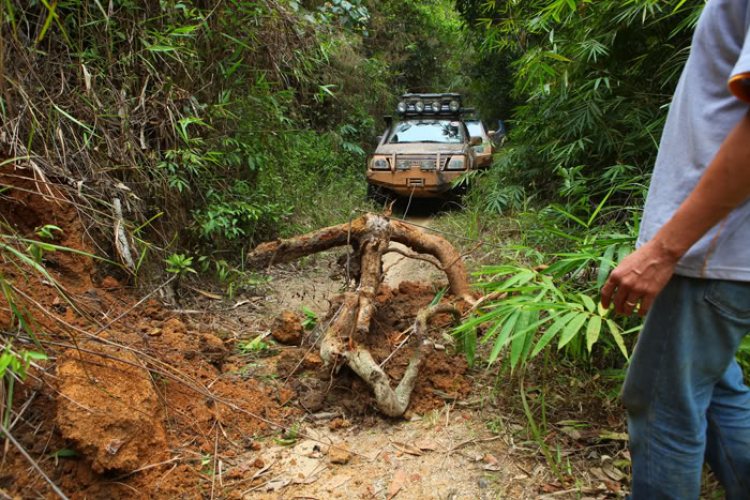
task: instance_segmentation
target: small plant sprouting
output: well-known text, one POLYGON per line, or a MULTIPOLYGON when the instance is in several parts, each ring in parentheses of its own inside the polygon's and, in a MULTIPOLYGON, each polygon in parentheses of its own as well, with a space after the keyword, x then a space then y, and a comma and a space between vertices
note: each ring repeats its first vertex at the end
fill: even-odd
POLYGON ((283 446, 287 446, 295 444, 299 435, 301 424, 298 422, 293 425, 288 429, 283 432, 280 438, 274 438, 274 441, 278 444, 283 446))
POLYGON ((267 336, 264 334, 260 334, 254 339, 249 341, 243 342, 238 344, 238 348, 245 353, 257 353, 265 351, 269 351, 271 349, 271 345, 262 340, 267 336))
POLYGON ((193 257, 186 257, 185 254, 177 254, 175 253, 165 260, 168 272, 176 274, 179 276, 183 276, 188 273, 198 274, 197 273, 192 266, 193 257))
POLYGON ((304 313, 305 318, 302 322, 302 326, 307 330, 312 330, 316 326, 318 321, 318 315, 306 307, 302 307, 303 315, 304 313))
POLYGON ((62 234, 63 230, 57 226, 53 225, 45 225, 36 231, 39 236, 47 239, 54 240, 55 236, 54 231, 61 232, 62 234))
MULTIPOLYGON (((27 248, 27 252, 37 264, 41 264, 44 251, 49 251, 54 252, 56 248, 46 243, 28 240, 30 243, 27 248)), ((57 231, 62 232, 62 229, 53 225, 46 225, 37 229, 36 233, 39 237, 47 239, 54 240, 55 238, 53 231, 57 231)))

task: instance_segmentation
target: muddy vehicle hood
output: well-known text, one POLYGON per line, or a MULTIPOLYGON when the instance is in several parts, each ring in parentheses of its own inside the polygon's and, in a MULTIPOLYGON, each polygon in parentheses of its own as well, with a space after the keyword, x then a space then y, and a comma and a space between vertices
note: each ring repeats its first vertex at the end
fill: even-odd
POLYGON ((373 154, 378 155, 409 154, 438 154, 436 153, 468 154, 469 150, 468 144, 452 144, 430 143, 405 143, 403 144, 387 144, 379 146, 373 154))

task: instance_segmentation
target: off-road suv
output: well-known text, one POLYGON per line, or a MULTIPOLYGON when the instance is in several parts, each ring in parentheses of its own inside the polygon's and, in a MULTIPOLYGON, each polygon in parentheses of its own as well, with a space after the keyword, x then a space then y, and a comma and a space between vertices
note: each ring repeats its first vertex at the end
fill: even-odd
POLYGON ((476 155, 472 148, 482 144, 482 138, 470 136, 461 116, 474 110, 464 109, 460 94, 405 94, 397 107, 397 118, 386 117, 387 129, 373 154, 369 157, 367 171, 368 197, 377 198, 390 194, 406 197, 433 197, 445 195, 451 192, 454 181, 467 172, 477 168, 476 155))
POLYGON ((505 129, 502 121, 498 121, 498 128, 490 131, 484 121, 478 120, 464 120, 469 132, 472 137, 480 137, 482 140, 482 144, 473 148, 477 157, 477 164, 479 168, 489 168, 492 164, 493 155, 501 148, 505 140, 505 129))

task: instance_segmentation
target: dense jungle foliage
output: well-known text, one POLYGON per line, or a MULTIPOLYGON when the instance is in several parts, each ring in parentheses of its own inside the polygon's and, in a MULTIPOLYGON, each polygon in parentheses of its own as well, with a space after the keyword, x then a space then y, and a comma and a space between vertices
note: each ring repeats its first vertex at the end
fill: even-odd
POLYGON ((443 68, 451 61, 441 56, 458 46, 458 16, 445 16, 445 2, 368 2, 226 1, 72 1, 0 1, 3 49, 0 81, 3 155, 47 176, 62 179, 83 193, 84 209, 102 238, 113 229, 107 219, 115 198, 122 200, 124 218, 137 260, 134 273, 145 263, 158 263, 173 250, 189 250, 205 256, 255 244, 265 238, 331 222, 333 207, 345 212, 362 198, 364 155, 382 125, 381 120, 400 92, 449 86, 452 72, 443 68), (319 203, 308 203, 312 195, 319 203))
MULTIPOLYGON (((364 163, 398 96, 405 92, 460 91, 486 121, 505 120, 509 131, 507 144, 467 197, 465 210, 448 222, 467 235, 509 245, 496 264, 480 272, 486 290, 515 292, 511 298, 464 324, 457 332, 471 358, 476 348, 476 326, 490 322, 491 363, 507 348, 509 368, 515 368, 546 349, 554 339, 574 361, 622 367, 640 322, 613 318, 598 307, 598 289, 612 267, 632 250, 643 202, 671 96, 684 63, 704 0, 430 0, 426 1, 364 0, 157 0, 141 2, 126 0, 1 0, 0 11, 0 166, 26 168, 43 184, 50 180, 65 186, 103 254, 123 263, 135 282, 159 277, 164 270, 178 274, 203 270, 231 288, 253 282, 241 267, 245 250, 260 241, 346 220, 352 208, 365 206, 364 163), (518 238, 510 239, 497 230, 510 219, 518 238)), ((44 272, 36 255, 51 244, 41 242, 44 227, 35 235, 19 235, 3 223, 2 257, 25 262, 30 272, 44 272)), ((13 289, 0 277, 8 303, 14 302, 13 289)))
POLYGON ((554 339, 569 357, 607 367, 624 365, 641 320, 614 318, 598 306, 598 292, 614 265, 632 251, 649 180, 671 96, 689 52, 693 29, 704 6, 703 0, 633 0, 596 2, 569 0, 514 2, 455 0, 465 24, 464 35, 475 50, 469 89, 488 120, 509 117, 509 140, 490 171, 473 191, 467 217, 491 213, 512 213, 519 221, 522 240, 504 264, 481 271, 488 290, 514 292, 512 298, 458 329, 468 344, 475 343, 472 328, 491 320, 492 363, 507 345, 511 370, 544 350, 554 339))
MULTIPOLYGON (((87 258, 109 258, 110 273, 135 286, 163 283, 166 275, 200 274, 217 281, 231 298, 238 289, 255 287, 259 281, 242 267, 246 251, 261 241, 346 220, 352 208, 364 205, 364 168, 366 154, 400 93, 452 87, 460 81, 456 55, 462 54, 459 17, 447 0, 420 2, 349 0, 257 0, 109 0, 0 0, 0 172, 6 174, 0 187, 0 205, 8 192, 40 193, 47 202, 75 212, 84 222, 87 240, 96 250, 97 256, 59 245, 61 228, 48 224, 22 231, 0 217, 0 261, 13 265, 19 274, 0 277, 4 309, 10 312, 11 324, 1 326, 8 331, 23 331, 33 340, 39 332, 28 302, 14 282, 35 280, 52 285, 75 311, 75 304, 47 270, 49 252, 76 252, 87 258), (35 178, 33 185, 22 184, 17 175, 35 178)), ((0 399, 12 396, 13 382, 43 350, 15 352, 9 340, 0 354, 0 375, 9 385, 0 385, 0 399)))

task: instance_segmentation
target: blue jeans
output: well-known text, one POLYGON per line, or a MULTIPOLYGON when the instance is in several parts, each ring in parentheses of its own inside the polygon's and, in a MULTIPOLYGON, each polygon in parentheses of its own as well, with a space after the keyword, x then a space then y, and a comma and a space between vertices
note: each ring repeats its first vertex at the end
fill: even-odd
POLYGON ((699 498, 702 467, 705 459, 722 483, 728 500, 750 499, 750 389, 744 385, 741 369, 734 357, 744 336, 750 332, 750 283, 700 279, 675 276, 657 298, 648 316, 631 361, 623 388, 623 401, 627 410, 633 477, 631 499, 636 500, 669 499, 690 500, 699 498))

